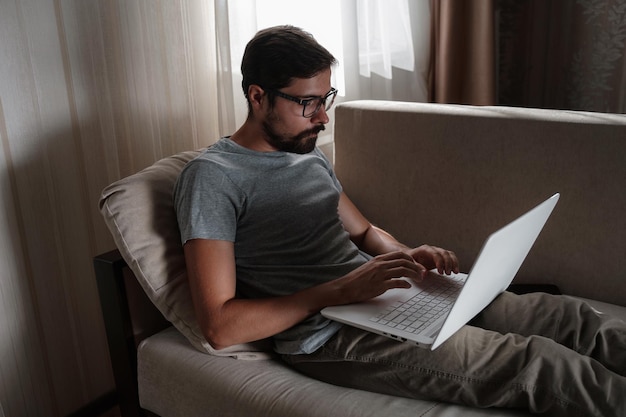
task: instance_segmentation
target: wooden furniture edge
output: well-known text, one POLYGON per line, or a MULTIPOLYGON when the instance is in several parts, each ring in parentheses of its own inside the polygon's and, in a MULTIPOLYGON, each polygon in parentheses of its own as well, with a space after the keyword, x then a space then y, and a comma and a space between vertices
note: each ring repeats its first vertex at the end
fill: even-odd
POLYGON ((128 266, 117 249, 94 257, 93 262, 102 312, 104 321, 116 389, 117 399, 123 417, 132 417, 147 416, 146 412, 140 408, 137 380, 137 352, 135 340, 133 334, 130 312, 124 278, 123 269, 128 266))

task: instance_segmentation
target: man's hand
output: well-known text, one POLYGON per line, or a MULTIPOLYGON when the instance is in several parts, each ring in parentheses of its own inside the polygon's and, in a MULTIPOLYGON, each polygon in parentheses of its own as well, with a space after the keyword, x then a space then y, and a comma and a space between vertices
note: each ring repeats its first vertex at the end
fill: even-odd
POLYGON ((410 288, 410 284, 405 280, 397 278, 405 277, 417 281, 421 281, 429 270, 436 268, 440 274, 459 273, 458 260, 454 252, 428 245, 423 245, 417 248, 393 251, 377 256, 348 274, 334 281, 336 299, 331 301, 331 304, 349 304, 369 300, 393 288, 410 288))
POLYGON ((332 282, 336 287, 335 292, 336 300, 329 300, 331 304, 347 304, 359 302, 371 299, 393 288, 410 288, 410 282, 397 278, 405 277, 419 281, 427 271, 425 267, 417 263, 410 255, 403 251, 395 251, 377 256, 346 275, 332 282))
POLYGON ((428 270, 436 268, 439 274, 444 274, 459 273, 459 265, 458 260, 454 252, 437 247, 428 245, 423 245, 419 247, 412 249, 408 252, 416 262, 424 266, 428 270))

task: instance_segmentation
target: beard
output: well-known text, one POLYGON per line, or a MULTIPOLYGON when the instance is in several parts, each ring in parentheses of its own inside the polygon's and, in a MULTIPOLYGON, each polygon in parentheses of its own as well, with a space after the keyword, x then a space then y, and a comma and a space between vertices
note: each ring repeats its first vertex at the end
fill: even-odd
POLYGON ((280 151, 301 154, 306 154, 311 152, 315 149, 318 133, 325 130, 325 126, 321 124, 301 132, 294 136, 290 136, 278 133, 271 122, 265 120, 263 123, 263 128, 268 143, 276 149, 280 151))

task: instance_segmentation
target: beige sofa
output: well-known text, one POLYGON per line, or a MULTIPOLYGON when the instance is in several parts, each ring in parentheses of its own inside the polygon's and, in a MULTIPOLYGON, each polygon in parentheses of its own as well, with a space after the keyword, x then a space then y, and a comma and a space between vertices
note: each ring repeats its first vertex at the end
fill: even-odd
MULTIPOLYGON (((335 111, 335 170, 347 193, 371 221, 383 227, 408 244, 428 243, 456 250, 464 270, 468 270, 487 235, 557 191, 562 198, 516 278, 516 284, 554 284, 565 294, 587 299, 598 309, 626 319, 626 163, 626 116, 562 111, 369 101, 340 104, 335 111)), ((271 356, 265 343, 238 346, 225 352, 213 350, 200 336, 191 308, 183 260, 171 200, 171 187, 180 170, 198 152, 188 152, 165 159, 137 174, 114 183, 103 191, 100 208, 119 249, 94 259, 120 401, 124 415, 197 416, 525 416, 526 411, 494 409, 481 410, 461 406, 387 396, 334 386, 299 375, 271 356)))

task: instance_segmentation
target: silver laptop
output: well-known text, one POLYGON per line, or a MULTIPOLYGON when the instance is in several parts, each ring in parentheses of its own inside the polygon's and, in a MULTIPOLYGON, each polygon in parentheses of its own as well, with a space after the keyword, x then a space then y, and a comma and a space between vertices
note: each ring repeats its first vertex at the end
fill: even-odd
POLYGON ((393 289, 366 302, 324 308, 321 313, 327 318, 402 341, 412 342, 421 347, 435 349, 480 312, 510 285, 560 197, 558 193, 488 237, 481 250, 477 259, 468 274, 439 275, 431 270, 421 283, 410 282, 413 286, 409 289, 393 289))

